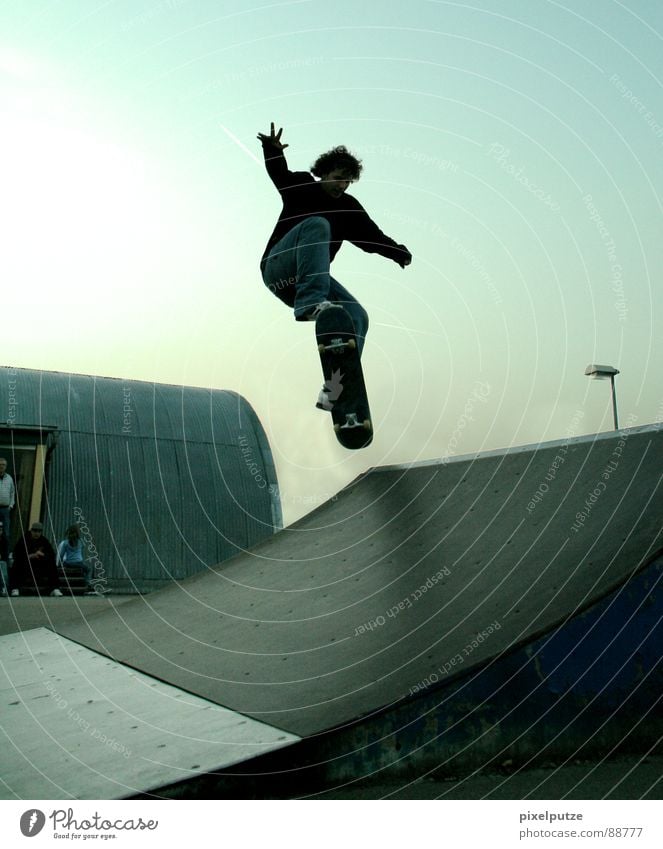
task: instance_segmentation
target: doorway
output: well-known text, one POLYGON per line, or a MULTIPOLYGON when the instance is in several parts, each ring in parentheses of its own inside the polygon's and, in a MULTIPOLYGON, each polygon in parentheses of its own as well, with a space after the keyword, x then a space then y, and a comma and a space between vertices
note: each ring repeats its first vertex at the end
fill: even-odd
POLYGON ((27 430, 12 428, 0 428, 0 456, 7 460, 7 471, 15 483, 15 506, 10 515, 10 551, 14 548, 17 542, 29 529, 31 524, 41 519, 47 449, 46 443, 49 434, 42 431, 27 430))

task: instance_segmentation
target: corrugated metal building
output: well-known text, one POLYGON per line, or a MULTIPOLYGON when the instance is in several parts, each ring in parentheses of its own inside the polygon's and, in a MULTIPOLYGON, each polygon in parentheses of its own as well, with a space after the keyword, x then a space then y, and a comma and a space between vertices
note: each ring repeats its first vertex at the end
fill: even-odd
POLYGON ((139 381, 0 367, 0 451, 17 486, 18 505, 12 516, 13 541, 36 520, 44 521, 46 535, 55 543, 63 538, 67 525, 78 522, 98 579, 118 591, 145 591, 191 575, 261 541, 282 525, 276 474, 269 445, 258 418, 246 400, 235 392, 147 383, 139 381))

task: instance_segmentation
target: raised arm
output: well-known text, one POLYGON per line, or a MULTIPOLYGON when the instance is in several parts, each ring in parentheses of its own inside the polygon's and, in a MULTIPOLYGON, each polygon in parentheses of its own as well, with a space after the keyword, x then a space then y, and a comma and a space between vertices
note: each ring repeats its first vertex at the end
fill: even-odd
POLYGON ((286 160, 283 152, 289 145, 281 143, 282 128, 276 133, 273 121, 270 126, 270 135, 259 133, 257 137, 260 141, 262 145, 266 169, 275 186, 280 190, 287 187, 291 182, 290 177, 291 173, 288 168, 286 160))

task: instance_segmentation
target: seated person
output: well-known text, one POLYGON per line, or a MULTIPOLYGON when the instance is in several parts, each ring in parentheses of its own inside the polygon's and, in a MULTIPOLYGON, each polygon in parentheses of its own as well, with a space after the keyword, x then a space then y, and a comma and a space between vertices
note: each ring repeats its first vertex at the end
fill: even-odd
POLYGON ((39 522, 34 522, 29 531, 17 544, 14 551, 14 563, 10 573, 11 596, 19 596, 20 588, 26 586, 34 586, 38 593, 42 589, 51 596, 61 597, 62 593, 59 588, 59 581, 53 547, 43 534, 43 525, 39 522))
POLYGON ((65 539, 59 543, 57 553, 57 564, 64 569, 72 567, 80 568, 85 582, 86 590, 86 594, 97 594, 96 589, 92 582, 92 569, 85 559, 83 545, 80 535, 80 530, 78 524, 72 524, 67 528, 65 539))

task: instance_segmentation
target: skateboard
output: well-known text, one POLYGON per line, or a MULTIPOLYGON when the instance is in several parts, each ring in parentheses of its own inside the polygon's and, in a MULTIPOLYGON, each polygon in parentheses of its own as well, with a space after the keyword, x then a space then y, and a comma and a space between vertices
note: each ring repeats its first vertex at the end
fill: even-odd
POLYGON ((325 389, 329 397, 328 409, 331 413, 336 437, 340 444, 351 450, 367 447, 372 441, 373 433, 370 412, 353 322, 349 315, 343 307, 335 306, 322 311, 316 321, 315 333, 325 382, 325 389))

